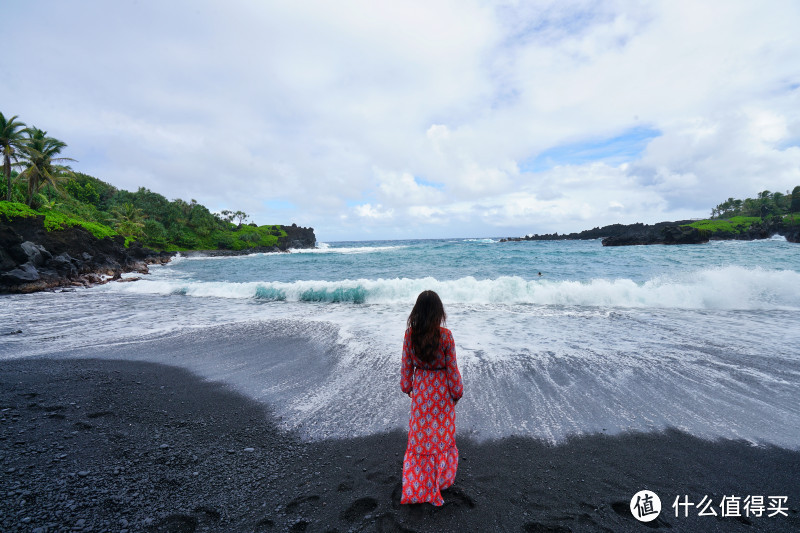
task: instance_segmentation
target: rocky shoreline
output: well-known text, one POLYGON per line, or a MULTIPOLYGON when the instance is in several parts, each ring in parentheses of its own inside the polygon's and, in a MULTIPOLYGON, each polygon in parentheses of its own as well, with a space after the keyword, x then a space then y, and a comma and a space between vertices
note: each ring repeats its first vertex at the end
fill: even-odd
MULTIPOLYGON (((0 293, 27 293, 69 287, 86 287, 113 281, 136 281, 138 277, 122 278, 122 274, 132 272, 147 274, 149 264, 166 264, 177 252, 160 252, 145 247, 137 241, 125 248, 123 236, 98 238, 82 227, 75 226, 49 231, 44 226, 44 216, 7 218, 0 217, 0 293)), ((257 247, 239 251, 225 250, 193 251, 188 254, 217 255, 240 255, 263 252, 285 251, 290 248, 313 248, 316 244, 313 228, 304 228, 294 225, 281 227, 287 234, 279 238, 277 247, 257 247)))
POLYGON ((124 237, 118 236, 99 239, 82 227, 75 226, 49 232, 44 225, 44 215, 0 220, 0 293, 27 293, 62 287, 80 286, 84 287, 121 279, 121 274, 131 272, 148 274, 148 264, 166 264, 175 252, 158 252, 134 243, 127 249, 124 245, 124 237))
POLYGON ((504 242, 571 240, 589 240, 602 239, 603 246, 648 245, 655 244, 703 244, 713 240, 752 240, 767 239, 775 235, 784 236, 789 242, 800 243, 800 225, 789 225, 778 219, 753 224, 746 230, 740 233, 734 233, 726 231, 706 231, 688 227, 694 220, 666 221, 650 225, 641 223, 629 224, 614 224, 568 234, 536 234, 523 237, 510 237, 499 241, 504 242))

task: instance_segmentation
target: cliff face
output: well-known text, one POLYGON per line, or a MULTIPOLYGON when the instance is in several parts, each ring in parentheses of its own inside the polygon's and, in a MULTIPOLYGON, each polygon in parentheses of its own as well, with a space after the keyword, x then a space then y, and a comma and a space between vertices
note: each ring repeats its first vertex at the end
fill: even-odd
POLYGON ((121 273, 132 272, 148 273, 147 264, 168 262, 174 253, 153 251, 135 244, 125 249, 123 236, 99 239, 81 227, 70 227, 61 230, 47 231, 44 226, 44 216, 8 218, 0 217, 0 293, 20 293, 33 292, 55 287, 73 285, 86 286, 120 278, 121 273))
POLYGON ((281 226, 288 236, 279 238, 278 244, 278 248, 284 251, 290 248, 302 249, 305 248, 314 248, 316 245, 316 240, 313 228, 298 227, 295 223, 290 226, 281 226))
POLYGON ((697 229, 686 226, 677 226, 670 225, 659 228, 652 226, 644 226, 644 228, 635 228, 626 233, 624 232, 614 236, 604 238, 602 241, 603 246, 647 245, 652 244, 700 244, 709 242, 708 232, 703 232, 697 229))

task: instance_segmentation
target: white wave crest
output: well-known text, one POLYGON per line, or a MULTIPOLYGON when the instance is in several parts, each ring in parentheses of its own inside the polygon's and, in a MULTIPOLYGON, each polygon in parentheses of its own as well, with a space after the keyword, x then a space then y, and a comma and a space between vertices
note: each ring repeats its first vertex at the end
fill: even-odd
POLYGON ((186 260, 187 258, 188 257, 184 255, 179 252, 178 252, 170 259, 169 264, 173 265, 178 264, 186 260))
POLYGON ((405 248, 407 247, 398 245, 394 246, 355 247, 333 247, 326 243, 318 243, 317 248, 309 249, 289 249, 288 252, 296 254, 360 254, 382 252, 391 251, 405 248))
MULTIPOLYGON (((241 260, 246 260, 258 256, 277 254, 276 252, 254 252, 254 253, 235 255, 209 255, 199 254, 187 256, 182 256, 180 260, 191 261, 218 261, 241 260)), ((174 259, 170 263, 174 264, 175 263, 174 259)))
POLYGON ((186 296, 309 302, 394 303, 412 303, 422 290, 436 290, 447 304, 529 304, 575 306, 707 309, 800 309, 800 272, 724 267, 669 277, 658 277, 641 284, 628 279, 596 279, 588 282, 535 280, 529 281, 519 277, 501 277, 494 279, 478 280, 472 277, 443 281, 432 278, 322 281, 270 282, 207 282, 176 280, 141 280, 134 283, 105 285, 109 290, 149 294, 181 294, 186 296))

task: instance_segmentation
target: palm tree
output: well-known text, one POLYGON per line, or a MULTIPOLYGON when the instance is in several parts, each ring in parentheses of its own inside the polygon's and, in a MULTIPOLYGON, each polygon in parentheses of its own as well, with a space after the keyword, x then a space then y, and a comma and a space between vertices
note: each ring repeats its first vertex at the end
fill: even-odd
POLYGON ((131 202, 127 202, 119 206, 115 207, 112 211, 116 228, 121 234, 131 237, 137 237, 141 235, 144 225, 144 216, 142 210, 136 207, 131 202))
POLYGON ((28 180, 28 206, 33 207, 36 194, 46 181, 58 191, 58 183, 65 178, 74 176, 71 169, 58 163, 66 161, 74 161, 74 159, 63 157, 57 157, 67 145, 63 141, 47 136, 47 132, 35 127, 25 129, 28 136, 20 149, 24 154, 25 160, 17 165, 25 167, 20 176, 28 180))
POLYGON ((6 195, 6 200, 11 202, 11 195, 12 191, 11 182, 11 158, 16 159, 16 150, 21 148, 24 139, 23 134, 25 124, 16 120, 19 116, 14 116, 7 120, 4 115, 0 111, 0 149, 2 149, 3 157, 4 171, 6 179, 7 190, 6 195))

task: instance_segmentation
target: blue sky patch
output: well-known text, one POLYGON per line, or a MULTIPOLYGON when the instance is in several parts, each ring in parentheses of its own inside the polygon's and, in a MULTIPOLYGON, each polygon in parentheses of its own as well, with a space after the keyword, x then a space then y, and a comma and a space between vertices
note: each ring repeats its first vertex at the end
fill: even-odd
POLYGON ((440 183, 428 181, 422 178, 415 176, 415 180, 418 185, 423 186, 434 188, 438 190, 444 190, 444 185, 440 183))
POLYGON ((646 127, 638 127, 627 130, 620 135, 609 138, 562 145, 547 149, 536 156, 520 162, 520 171, 525 172, 542 172, 561 165, 580 165, 588 163, 601 161, 611 165, 617 165, 637 159, 651 140, 661 135, 659 130, 646 127))

